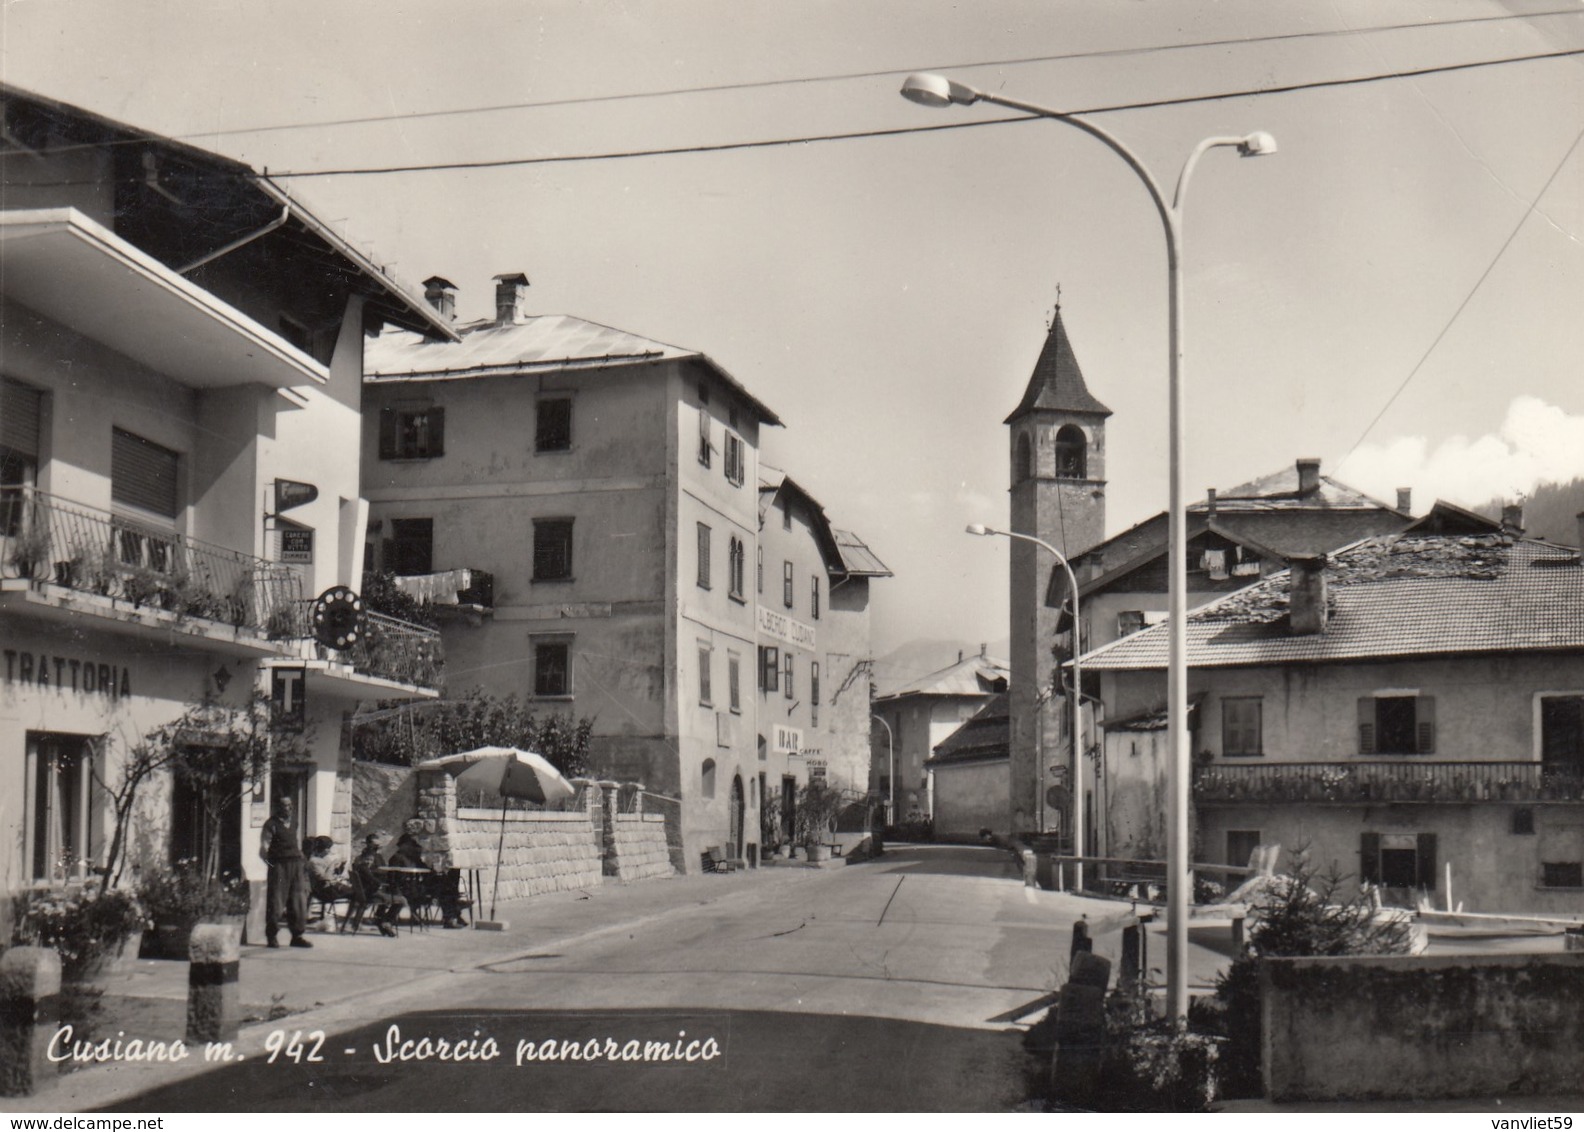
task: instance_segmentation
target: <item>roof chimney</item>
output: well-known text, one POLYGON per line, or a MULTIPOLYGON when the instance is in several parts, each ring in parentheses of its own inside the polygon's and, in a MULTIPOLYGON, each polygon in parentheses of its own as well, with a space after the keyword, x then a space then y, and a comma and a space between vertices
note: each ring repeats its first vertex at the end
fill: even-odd
POLYGON ((1300 495, 1310 495, 1319 488, 1319 481, 1321 460, 1317 458, 1299 458, 1296 462, 1299 483, 1298 490, 1300 495))
POLYGON ((1216 518, 1217 510, 1217 490, 1214 488, 1207 488, 1206 501, 1207 519, 1212 521, 1216 518))
POLYGON ((1405 515, 1413 515, 1413 487, 1398 487, 1397 492, 1397 509, 1405 515))
POLYGON ((982 642, 980 647, 979 654, 980 658, 983 659, 987 658, 987 643, 982 642))
POLYGON ((1522 535, 1524 530, 1523 523, 1523 507, 1521 503, 1510 503, 1503 506, 1501 521, 1503 532, 1510 535, 1522 535))
POLYGON ((456 285, 444 278, 437 275, 423 281, 425 300, 444 317, 449 320, 455 320, 456 285))
POLYGON ((1311 556, 1299 556, 1291 558, 1289 615, 1290 631, 1294 634, 1314 635, 1325 631, 1329 613, 1326 580, 1324 567, 1326 560, 1324 555, 1311 556))
POLYGON ((958 651, 958 664, 960 664, 964 661, 965 657, 964 650, 960 649, 958 651))
POLYGON ((496 322, 503 325, 521 323, 525 318, 526 292, 529 285, 527 276, 518 272, 493 276, 496 282, 496 322))

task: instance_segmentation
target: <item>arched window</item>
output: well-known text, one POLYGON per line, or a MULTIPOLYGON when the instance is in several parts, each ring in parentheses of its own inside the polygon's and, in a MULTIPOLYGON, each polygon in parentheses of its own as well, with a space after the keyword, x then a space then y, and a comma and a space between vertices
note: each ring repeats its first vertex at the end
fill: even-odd
POLYGON ((1026 431, 1018 437, 1015 474, 1015 482, 1023 482, 1035 477, 1031 443, 1026 431))
POLYGON ((1086 478, 1086 457, 1087 441, 1082 429, 1070 424, 1061 427, 1057 432, 1055 445, 1056 463, 1056 474, 1057 478, 1080 479, 1086 478))
POLYGON ((703 761, 701 776, 701 797, 707 799, 713 799, 715 792, 716 762, 712 759, 707 759, 703 761))

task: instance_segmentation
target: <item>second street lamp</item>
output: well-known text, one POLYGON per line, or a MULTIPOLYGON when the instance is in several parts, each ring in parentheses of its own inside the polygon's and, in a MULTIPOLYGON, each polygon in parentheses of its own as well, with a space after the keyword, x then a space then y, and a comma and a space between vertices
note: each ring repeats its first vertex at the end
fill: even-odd
POLYGON ((1183 272, 1181 260, 1182 210, 1188 181, 1200 157, 1212 147, 1235 147, 1244 157, 1276 153, 1275 138, 1262 131, 1239 136, 1212 136, 1197 143, 1185 161, 1170 203, 1144 164, 1118 139, 1096 124, 1063 112, 984 91, 936 74, 913 74, 906 79, 899 93, 913 102, 935 108, 983 101, 1068 124, 1100 140, 1127 163, 1145 186, 1159 214, 1167 243, 1169 343, 1168 426, 1169 430, 1168 549, 1169 629, 1168 694, 1167 997, 1168 1018, 1187 1019, 1187 919, 1191 886, 1188 819, 1189 805, 1186 645, 1186 519, 1182 489, 1182 373, 1183 272))
MULTIPOLYGON (((1074 889, 1081 893, 1083 888, 1084 787, 1082 749, 1080 678, 1081 626, 1079 615, 1079 594, 1075 575, 1066 556, 1049 543, 1029 535, 991 528, 974 522, 966 527, 966 533, 982 536, 1000 536, 1031 543, 1041 547, 1051 554, 1066 573, 1072 607, 1072 635, 1073 643, 1071 709, 1072 753, 1071 825, 1074 862, 1074 889)), ((1044 753, 1041 749, 1037 754, 1042 781, 1044 753)), ((1042 702, 1036 694, 1036 712, 1043 712, 1042 702)), ((1045 802, 1043 797, 1036 800, 1042 809, 1045 802)))

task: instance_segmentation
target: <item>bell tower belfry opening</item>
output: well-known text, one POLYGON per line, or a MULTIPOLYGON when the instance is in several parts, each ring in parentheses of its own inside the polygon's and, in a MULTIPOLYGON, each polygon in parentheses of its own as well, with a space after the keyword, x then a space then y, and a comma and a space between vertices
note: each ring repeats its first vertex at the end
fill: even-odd
MULTIPOLYGON (((1049 542, 1071 560, 1105 538, 1105 422, 1112 412, 1089 392, 1064 325, 1059 302, 1022 400, 1004 422, 1010 430, 1010 530, 1049 542)), ((1072 742, 1063 730, 1063 699, 1051 695, 1056 664, 1053 647, 1068 630, 1060 609, 1048 608, 1045 600, 1052 571, 1060 568, 1043 549, 1020 539, 1010 546, 1011 714, 1010 773, 1010 833, 1028 833, 1040 830, 1041 784, 1053 778, 1040 763, 1067 765, 1072 742)))

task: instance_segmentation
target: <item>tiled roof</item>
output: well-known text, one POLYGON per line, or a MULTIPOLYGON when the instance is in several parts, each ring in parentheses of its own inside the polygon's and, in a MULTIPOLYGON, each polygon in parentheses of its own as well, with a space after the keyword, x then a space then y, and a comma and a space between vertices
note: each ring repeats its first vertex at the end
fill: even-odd
POLYGON ((893 692, 877 698, 876 702, 892 700, 913 695, 972 696, 987 695, 1002 691, 1010 677, 1010 666, 1004 661, 976 653, 956 663, 903 684, 893 692))
MULTIPOLYGON (((1320 475, 1315 489, 1307 493, 1299 492, 1299 475, 1296 464, 1291 464, 1278 471, 1218 493, 1216 507, 1217 512, 1286 510, 1291 509, 1380 509, 1396 511, 1391 505, 1369 496, 1328 476, 1320 475)), ((1208 499, 1189 506, 1191 511, 1208 511, 1208 499)))
MULTIPOLYGON (((1288 621, 1288 570, 1191 612, 1188 621, 1188 665, 1194 667, 1327 662, 1388 657, 1568 649, 1584 651, 1584 570, 1577 553, 1546 543, 1503 536, 1423 536, 1400 534, 1365 539, 1336 553, 1325 566, 1329 616, 1324 632, 1293 635, 1288 621)), ((1085 670, 1129 670, 1163 668, 1167 664, 1168 626, 1163 623, 1099 648, 1081 660, 1085 670)))
POLYGON ((1051 325, 1021 402, 1004 423, 1009 423, 1028 412, 1036 410, 1048 410, 1091 413, 1109 416, 1112 412, 1089 392, 1065 329, 1058 305, 1051 325))
POLYGON ((934 748, 934 755, 925 762, 926 767, 1009 758, 1010 728, 1008 694, 1002 693, 991 698, 965 723, 934 748))
POLYGON ((698 359, 746 398, 766 423, 781 424, 778 417, 704 354, 568 315, 538 315, 516 322, 485 321, 458 327, 462 341, 452 343, 431 341, 409 332, 386 332, 365 344, 365 376, 372 382, 453 380, 490 376, 592 370, 678 359, 698 359))
POLYGON ((892 577, 893 573, 854 532, 832 528, 846 574, 852 576, 892 577))

